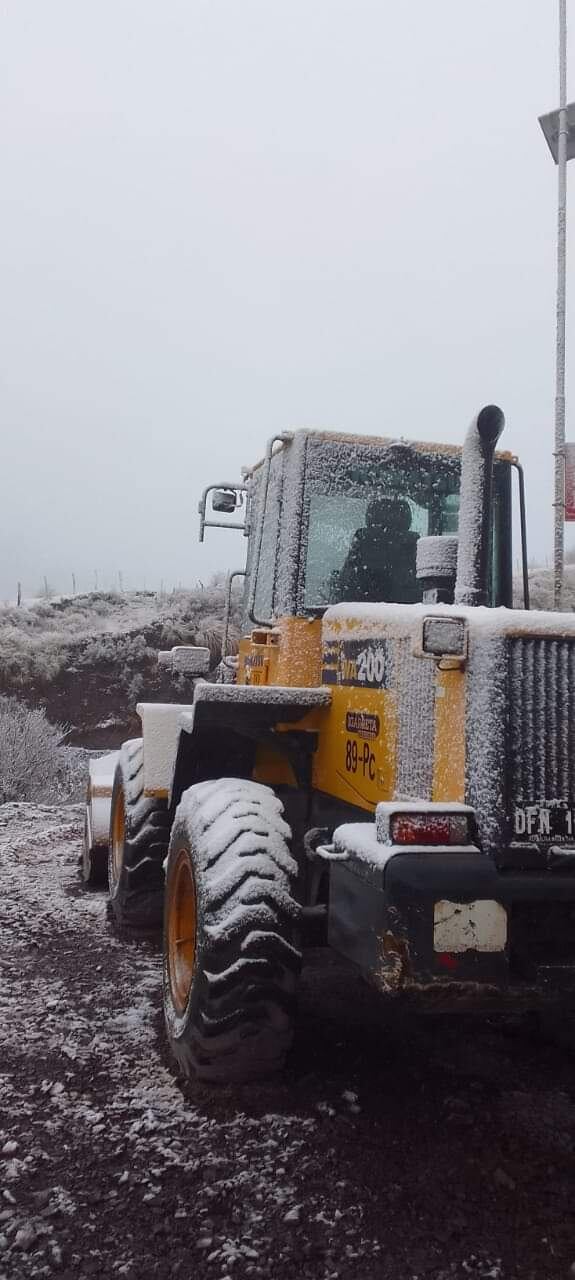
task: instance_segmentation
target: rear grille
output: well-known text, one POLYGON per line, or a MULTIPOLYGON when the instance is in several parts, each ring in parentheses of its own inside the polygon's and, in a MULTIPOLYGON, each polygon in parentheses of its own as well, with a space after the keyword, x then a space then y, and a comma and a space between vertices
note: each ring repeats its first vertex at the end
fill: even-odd
POLYGON ((509 642, 510 756, 509 774, 510 800, 515 803, 529 803, 547 800, 575 800, 575 640, 543 638, 512 637, 509 642))

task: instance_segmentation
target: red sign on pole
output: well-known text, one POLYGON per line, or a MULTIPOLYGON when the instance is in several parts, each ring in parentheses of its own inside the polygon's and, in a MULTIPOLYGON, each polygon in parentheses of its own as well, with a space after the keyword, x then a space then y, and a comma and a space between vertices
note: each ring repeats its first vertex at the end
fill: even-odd
POLYGON ((565 522, 575 522, 575 444, 569 443, 565 445, 565 522))

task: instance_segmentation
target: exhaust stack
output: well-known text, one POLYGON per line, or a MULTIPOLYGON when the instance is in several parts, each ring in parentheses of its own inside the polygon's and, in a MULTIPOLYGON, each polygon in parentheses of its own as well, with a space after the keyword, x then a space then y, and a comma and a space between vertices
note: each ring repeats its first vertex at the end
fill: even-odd
POLYGON ((474 606, 486 605, 488 599, 488 578, 490 562, 492 514, 493 465, 495 448, 504 426, 505 420, 502 410, 494 404, 484 407, 470 425, 463 447, 460 496, 459 535, 455 592, 455 604, 474 606))

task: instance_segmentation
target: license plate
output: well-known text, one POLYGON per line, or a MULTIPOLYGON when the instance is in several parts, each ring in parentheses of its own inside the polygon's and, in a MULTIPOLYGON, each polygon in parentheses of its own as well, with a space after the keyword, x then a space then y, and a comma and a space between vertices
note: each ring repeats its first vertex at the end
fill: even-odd
POLYGON ((513 815, 513 831, 515 839, 536 843, 542 842, 551 843, 575 843, 575 807, 562 802, 545 802, 538 804, 516 806, 513 815))

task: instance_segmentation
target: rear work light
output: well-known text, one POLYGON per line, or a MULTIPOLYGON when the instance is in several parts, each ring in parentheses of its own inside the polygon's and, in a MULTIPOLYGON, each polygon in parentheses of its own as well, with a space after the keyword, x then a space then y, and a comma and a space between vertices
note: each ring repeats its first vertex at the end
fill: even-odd
POLYGON ((464 619, 452 619, 444 617, 429 617, 424 619, 422 631, 422 650, 424 654, 435 657, 454 657, 465 658, 467 650, 467 627, 464 619))
POLYGON ((390 825, 391 842, 396 845, 413 846, 463 846, 469 844, 469 823, 467 814, 408 813, 404 812, 393 815, 390 825))

